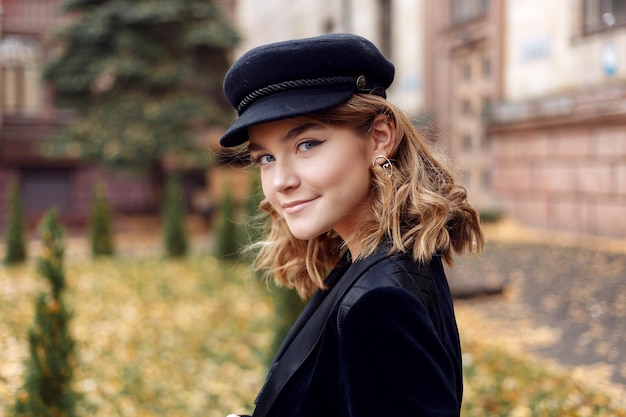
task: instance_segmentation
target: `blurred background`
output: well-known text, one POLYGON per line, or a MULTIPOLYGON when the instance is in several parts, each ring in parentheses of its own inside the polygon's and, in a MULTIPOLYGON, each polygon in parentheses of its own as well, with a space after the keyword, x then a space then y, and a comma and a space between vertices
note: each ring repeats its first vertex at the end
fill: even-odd
POLYGON ((67 231, 69 299, 79 354, 75 377, 77 390, 87 398, 78 405, 82 415, 221 415, 249 411, 275 349, 303 304, 290 292, 269 288, 249 270, 250 257, 239 250, 259 233, 252 221, 260 199, 258 176, 243 161, 219 148, 218 139, 237 114, 225 102, 221 82, 230 64, 248 49, 265 43, 332 32, 351 32, 370 38, 396 65, 396 78, 387 95, 457 164, 471 202, 480 209, 489 242, 482 258, 461 257, 448 273, 464 347, 464 417, 554 415, 626 417, 626 0, 0 0, 0 228, 2 260, 0 273, 0 417, 30 398, 21 388, 28 349, 26 335, 33 317, 32 296, 45 286, 31 268, 51 253, 35 227, 52 208, 67 231))
MULTIPOLYGON (((225 54, 226 63, 212 57, 187 80, 198 80, 198 90, 217 103, 221 100, 221 78, 229 63, 251 47, 268 42, 332 32, 353 32, 371 39, 396 64, 397 75, 388 97, 402 108, 458 162, 472 202, 486 214, 505 214, 529 226, 621 238, 626 236, 626 0, 529 0, 525 1, 469 0, 266 0, 221 0, 210 3, 219 7, 221 14, 213 20, 233 29, 215 33, 213 47, 225 54)), ((143 39, 130 36, 112 41, 99 54, 94 52, 107 36, 120 37, 134 25, 152 25, 178 1, 147 2, 143 12, 128 9, 135 22, 115 23, 111 17, 97 16, 97 7, 110 1, 6 0, 0 1, 0 231, 6 219, 8 185, 19 181, 29 224, 35 224, 47 208, 55 205, 66 223, 81 225, 88 216, 94 182, 105 181, 114 211, 119 214, 147 214, 159 209, 161 179, 172 170, 181 173, 187 209, 208 219, 220 197, 227 176, 238 201, 243 200, 248 189, 245 177, 228 167, 234 164, 218 150, 217 138, 234 116, 222 105, 220 117, 180 120, 162 104, 151 109, 191 136, 181 140, 174 129, 145 130, 150 118, 130 118, 133 108, 149 109, 161 97, 158 92, 147 99, 128 87, 136 79, 153 89, 167 82, 164 72, 185 74, 185 68, 161 68, 161 79, 154 74, 148 83, 123 64, 124 46, 127 51, 174 39, 173 32, 163 31, 143 39), (97 113, 109 115, 97 123, 100 136, 90 147, 84 144, 87 128, 78 124, 97 113), (91 14, 90 32, 82 35, 59 29, 91 14), (70 48, 72 36, 83 37, 84 49, 70 48), (204 161, 193 161, 182 153, 210 156, 204 161), (129 142, 135 149, 131 156, 123 157, 129 142), (60 8, 65 2, 73 5, 65 14, 60 8), (118 105, 105 107, 109 98, 118 105), (74 124, 70 134, 62 128, 74 124)), ((185 53, 185 47, 174 46, 174 50, 150 50, 154 57, 160 53, 172 63, 187 64, 175 57, 185 53)), ((155 72, 155 65, 146 58, 134 71, 155 72)), ((197 44, 193 54, 203 53, 197 44)))

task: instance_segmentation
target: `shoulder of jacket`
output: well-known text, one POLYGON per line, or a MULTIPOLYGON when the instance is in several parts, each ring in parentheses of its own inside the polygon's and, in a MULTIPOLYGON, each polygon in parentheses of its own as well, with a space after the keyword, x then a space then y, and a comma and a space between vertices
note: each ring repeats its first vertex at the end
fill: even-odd
POLYGON ((363 273, 342 299, 338 307, 337 314, 337 330, 339 335, 341 335, 341 328, 343 320, 353 305, 365 294, 377 288, 386 287, 393 287, 402 288, 415 295, 423 301, 421 302, 426 302, 421 295, 421 287, 425 282, 429 288, 434 288, 434 278, 430 264, 421 264, 415 261, 410 255, 404 254, 392 254, 375 263, 363 273))

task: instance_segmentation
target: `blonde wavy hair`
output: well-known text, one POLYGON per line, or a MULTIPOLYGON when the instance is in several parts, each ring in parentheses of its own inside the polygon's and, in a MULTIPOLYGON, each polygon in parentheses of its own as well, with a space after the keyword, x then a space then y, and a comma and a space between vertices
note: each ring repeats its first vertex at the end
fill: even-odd
MULTIPOLYGON (((372 220, 364 222, 355 240, 364 242, 361 258, 369 256, 383 243, 391 243, 390 252, 410 252, 416 261, 426 263, 434 256, 441 256, 448 265, 453 265, 452 253, 481 252, 484 246, 484 238, 477 211, 468 203, 466 189, 457 182, 450 163, 441 156, 400 110, 379 96, 358 94, 339 106, 303 118, 332 126, 349 127, 364 137, 368 134, 375 120, 382 113, 396 126, 395 150, 389 157, 393 166, 393 174, 389 177, 379 165, 372 165, 370 171, 372 220)), ((324 288, 324 280, 328 273, 345 253, 344 241, 332 230, 308 241, 297 239, 290 232, 284 219, 265 198, 259 206, 266 215, 266 239, 251 245, 258 250, 254 267, 264 272, 268 278, 273 277, 277 284, 295 289, 302 298, 310 297, 317 289, 324 288)))

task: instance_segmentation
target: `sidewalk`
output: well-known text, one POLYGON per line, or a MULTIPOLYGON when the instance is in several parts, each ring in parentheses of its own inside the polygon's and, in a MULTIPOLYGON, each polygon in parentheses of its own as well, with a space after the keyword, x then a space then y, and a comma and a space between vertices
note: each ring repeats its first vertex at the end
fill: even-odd
POLYGON ((572 371, 574 376, 594 385, 613 390, 626 397, 626 240, 615 240, 560 233, 536 231, 520 227, 510 222, 504 222, 496 226, 487 226, 488 245, 480 260, 465 256, 458 259, 456 268, 448 270, 450 285, 455 296, 460 332, 468 337, 500 345, 512 351, 531 355, 572 371))

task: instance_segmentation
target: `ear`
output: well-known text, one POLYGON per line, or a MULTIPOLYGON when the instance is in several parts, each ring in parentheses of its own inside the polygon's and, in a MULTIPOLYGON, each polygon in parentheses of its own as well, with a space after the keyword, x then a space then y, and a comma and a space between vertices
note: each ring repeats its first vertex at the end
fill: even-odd
POLYGON ((396 146, 395 142, 396 132, 395 124, 389 116, 385 114, 379 114, 376 118, 372 126, 370 134, 373 144, 372 155, 384 155, 388 157, 392 157, 396 146))

